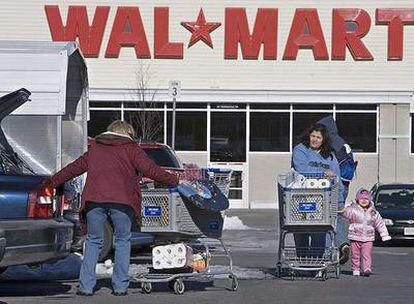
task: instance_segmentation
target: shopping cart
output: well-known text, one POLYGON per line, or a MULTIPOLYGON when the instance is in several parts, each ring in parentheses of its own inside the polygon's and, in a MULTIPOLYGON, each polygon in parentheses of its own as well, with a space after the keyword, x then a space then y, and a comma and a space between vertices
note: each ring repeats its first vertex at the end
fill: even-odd
POLYGON ((208 179, 215 183, 225 196, 228 197, 229 193, 230 183, 231 185, 232 170, 224 168, 190 168, 186 167, 184 173, 184 178, 188 180, 203 179, 208 179))
MULTIPOLYGON (((224 220, 220 211, 203 209, 189 200, 180 196, 179 192, 175 189, 150 189, 142 191, 142 226, 141 231, 154 235, 158 245, 185 242, 188 246, 201 248, 208 260, 205 268, 198 271, 182 272, 182 269, 177 269, 175 273, 168 270, 155 270, 150 268, 148 273, 134 275, 134 281, 141 283, 142 292, 149 294, 152 290, 152 283, 166 283, 177 294, 182 294, 185 290, 184 281, 211 281, 218 276, 225 276, 231 281, 230 289, 234 291, 238 289, 238 280, 233 271, 233 262, 229 251, 221 239, 224 220), (222 267, 216 269, 212 268, 212 262, 224 259, 227 264, 222 267)), ((228 191, 231 175, 231 170, 215 169, 192 169, 186 172, 187 179, 194 181, 200 179, 207 178, 215 182, 219 182, 220 188, 228 191)))
POLYGON ((338 205, 338 178, 318 173, 300 174, 292 170, 288 173, 278 175, 278 182, 279 217, 280 227, 277 269, 280 278, 287 272, 292 278, 301 273, 316 272, 318 277, 324 280, 328 277, 328 273, 334 272, 336 277, 340 277, 339 251, 336 245, 336 228, 338 205), (295 243, 291 244, 294 238, 295 243))

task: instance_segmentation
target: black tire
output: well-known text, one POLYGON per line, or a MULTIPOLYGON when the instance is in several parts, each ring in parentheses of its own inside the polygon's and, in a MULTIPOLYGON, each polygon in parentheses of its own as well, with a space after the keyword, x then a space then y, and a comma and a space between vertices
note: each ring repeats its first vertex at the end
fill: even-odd
POLYGON ((282 265, 279 263, 277 263, 276 268, 276 274, 278 278, 281 278, 282 276, 282 265))
POLYGON ((231 275, 230 274, 229 279, 231 279, 231 291, 237 291, 239 285, 237 276, 233 275, 231 275))
POLYGON ((185 291, 185 287, 184 282, 180 279, 178 279, 174 281, 174 293, 178 295, 182 295, 185 291))
POLYGON ((152 292, 152 284, 149 282, 142 282, 141 285, 141 289, 143 293, 148 294, 152 292))
POLYGON ((99 256, 99 262, 103 262, 109 258, 111 253, 113 249, 113 228, 109 221, 105 221, 104 232, 104 237, 103 242, 102 249, 99 256))
POLYGON ((170 290, 174 291, 174 286, 175 280, 172 280, 168 282, 168 286, 170 289, 170 290))

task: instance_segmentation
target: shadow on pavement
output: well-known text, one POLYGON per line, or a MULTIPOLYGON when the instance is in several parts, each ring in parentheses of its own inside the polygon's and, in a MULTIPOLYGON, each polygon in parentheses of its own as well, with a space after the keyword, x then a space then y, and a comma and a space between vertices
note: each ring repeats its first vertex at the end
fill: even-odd
POLYGON ((28 281, 20 281, 17 285, 15 281, 2 281, 0 285, 0 297, 16 297, 39 296, 49 296, 62 294, 66 293, 71 290, 71 285, 68 283, 53 281, 40 281, 38 280, 34 281, 30 280, 28 281))
MULTIPOLYGON (((211 291, 213 287, 213 289, 225 289, 224 284, 216 285, 212 282, 204 282, 188 281, 184 281, 185 285, 185 291, 211 291)), ((173 291, 168 287, 168 283, 152 283, 152 292, 164 292, 173 293, 173 291)), ((103 288, 112 289, 111 280, 110 278, 105 278, 103 279, 97 279, 97 285, 94 291, 96 292, 103 288)), ((133 294, 141 292, 141 283, 135 282, 136 281, 131 281, 128 289, 129 293, 133 294)))
POLYGON ((377 240, 374 242, 374 246, 377 247, 414 247, 414 240, 392 240, 385 242, 380 241, 377 240))

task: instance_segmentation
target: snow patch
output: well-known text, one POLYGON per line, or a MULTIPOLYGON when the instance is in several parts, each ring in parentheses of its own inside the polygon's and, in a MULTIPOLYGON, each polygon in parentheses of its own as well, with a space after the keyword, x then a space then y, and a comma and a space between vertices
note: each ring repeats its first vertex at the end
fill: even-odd
POLYGON ((240 218, 239 218, 236 216, 225 216, 224 221, 223 229, 226 230, 247 230, 251 229, 251 228, 243 224, 243 223, 240 218))
POLYGON ((111 259, 107 259, 104 263, 98 263, 96 266, 96 275, 100 277, 108 275, 111 276, 113 272, 113 263, 111 259))
POLYGON ((374 253, 378 254, 391 255, 400 256, 404 256, 410 254, 407 252, 391 252, 378 250, 374 250, 374 253))
MULTIPOLYGON (((270 274, 268 274, 257 268, 246 268, 235 266, 233 266, 233 272, 237 277, 239 279, 263 279, 270 278, 273 276, 270 274)), ((229 271, 229 266, 215 265, 210 267, 211 272, 214 273, 224 272, 229 271)), ((219 275, 215 277, 224 279, 228 277, 227 275, 219 275)))

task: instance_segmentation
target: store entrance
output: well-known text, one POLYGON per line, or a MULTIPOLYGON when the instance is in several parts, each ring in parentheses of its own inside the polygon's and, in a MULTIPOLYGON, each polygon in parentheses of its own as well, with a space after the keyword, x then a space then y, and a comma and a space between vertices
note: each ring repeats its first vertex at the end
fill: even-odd
POLYGON ((248 181, 247 176, 248 168, 246 160, 246 112, 229 112, 211 112, 210 143, 209 160, 210 166, 215 167, 232 169, 233 171, 229 194, 230 208, 248 208, 248 181))

